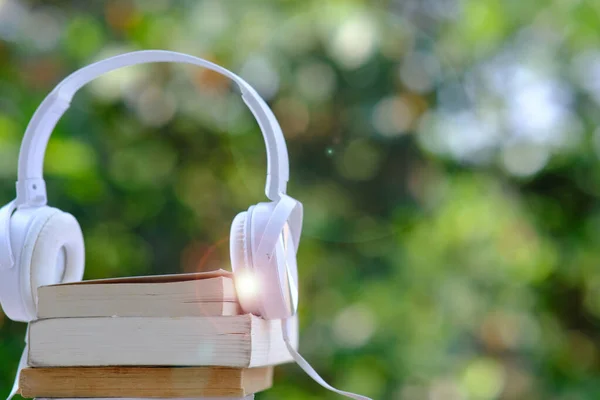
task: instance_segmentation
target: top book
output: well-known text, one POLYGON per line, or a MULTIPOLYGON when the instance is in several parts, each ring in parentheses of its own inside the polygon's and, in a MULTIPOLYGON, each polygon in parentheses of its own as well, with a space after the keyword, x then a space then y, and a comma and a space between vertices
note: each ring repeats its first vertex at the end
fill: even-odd
POLYGON ((236 295, 232 274, 224 269, 206 272, 194 273, 91 280, 71 283, 43 286, 38 289, 38 319, 78 317, 176 317, 201 316, 230 316, 242 314, 236 295))
MULTIPOLYGON (((281 320, 265 320, 251 314, 243 314, 237 299, 232 274, 224 270, 200 273, 93 280, 46 286, 38 288, 38 320, 30 323, 28 365, 36 367, 163 366, 221 366, 241 368, 261 367, 290 362, 292 358, 283 339, 281 320)), ((294 348, 298 346, 297 321, 294 317, 291 341, 294 348)))

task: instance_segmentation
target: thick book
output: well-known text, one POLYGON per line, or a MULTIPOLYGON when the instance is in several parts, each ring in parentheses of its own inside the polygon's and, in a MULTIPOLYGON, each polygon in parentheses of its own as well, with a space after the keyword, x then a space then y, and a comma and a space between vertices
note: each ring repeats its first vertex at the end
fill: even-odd
MULTIPOLYGON (((283 340, 281 320, 266 320, 250 314, 236 316, 196 317, 127 317, 57 318, 32 321, 29 326, 29 342, 28 364, 33 367, 70 366, 221 366, 246 368, 275 365, 290 362, 292 358, 283 340)), ((294 318, 292 346, 297 348, 297 319, 294 318)))
POLYGON ((241 309, 238 302, 231 272, 221 270, 207 272, 170 275, 162 275, 92 280, 62 284, 43 286, 38 289, 38 319, 69 317, 154 317, 169 316, 173 317, 196 316, 229 316, 241 314, 241 309))
POLYGON ((57 368, 26 368, 21 371, 19 382, 19 389, 21 396, 29 398, 89 398, 100 397, 109 398, 113 397, 126 398, 172 398, 241 397, 265 390, 272 386, 273 367, 249 368, 199 367, 59 367, 57 368))

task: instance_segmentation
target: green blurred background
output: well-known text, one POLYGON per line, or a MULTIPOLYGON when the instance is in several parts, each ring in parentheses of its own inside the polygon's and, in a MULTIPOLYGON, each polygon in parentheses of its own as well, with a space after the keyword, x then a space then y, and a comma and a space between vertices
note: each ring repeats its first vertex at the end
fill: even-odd
MULTIPOLYGON (((546 399, 600 399, 600 129, 600 2, 572 0, 474 0, 320 1, 0 1, 0 204, 13 200, 19 147, 27 122, 43 98, 64 76, 98 59, 136 49, 169 49, 211 59, 246 78, 273 108, 287 139, 291 164, 290 194, 305 204, 304 232, 298 256, 301 281, 301 351, 332 384, 379 399, 437 400, 546 399)), ((202 69, 155 63, 112 73, 84 88, 56 129, 47 152, 45 168, 50 204, 77 215, 86 239, 86 279, 229 268, 228 233, 234 215, 264 199, 265 151, 257 124, 226 80, 202 69)), ((274 387, 257 399, 338 399, 311 381, 296 365, 277 367, 274 387)), ((0 390, 8 394, 23 346, 25 324, 0 319, 0 390)))

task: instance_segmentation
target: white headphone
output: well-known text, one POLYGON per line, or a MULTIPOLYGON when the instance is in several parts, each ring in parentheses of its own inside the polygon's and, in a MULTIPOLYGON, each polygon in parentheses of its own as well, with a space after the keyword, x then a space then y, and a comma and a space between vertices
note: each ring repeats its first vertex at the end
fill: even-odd
POLYGON ((230 235, 230 257, 239 300, 244 311, 258 315, 266 319, 281 319, 286 343, 295 360, 318 382, 329 389, 346 396, 358 399, 368 398, 337 390, 326 384, 290 344, 291 327, 289 323, 298 310, 298 280, 296 258, 302 228, 303 208, 300 202, 286 195, 286 188, 289 177, 289 163, 285 140, 277 120, 267 105, 251 86, 232 72, 206 60, 180 53, 153 50, 132 52, 100 61, 78 70, 66 78, 42 101, 27 127, 19 154, 16 199, 0 209, 0 302, 5 313, 11 320, 29 322, 36 318, 38 286, 82 280, 84 270, 84 244, 83 235, 77 220, 70 214, 48 206, 43 171, 44 155, 49 138, 56 124, 68 108, 75 93, 86 84, 104 74, 123 67, 139 64, 159 62, 171 62, 191 64, 207 68, 230 78, 240 89, 242 98, 249 108, 260 126, 267 149, 266 197, 272 202, 257 203, 235 217, 232 223, 230 235), (257 287, 252 291, 246 290, 249 282, 257 287))

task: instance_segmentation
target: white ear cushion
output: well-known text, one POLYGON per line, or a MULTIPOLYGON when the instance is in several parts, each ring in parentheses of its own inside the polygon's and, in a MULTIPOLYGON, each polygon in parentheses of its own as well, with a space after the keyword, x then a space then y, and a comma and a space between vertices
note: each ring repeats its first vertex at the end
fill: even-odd
POLYGON ((237 271, 247 267, 247 251, 245 239, 245 232, 246 212, 242 212, 235 217, 232 223, 230 235, 230 256, 232 265, 232 269, 234 273, 237 271))
POLYGON ((260 313, 259 309, 260 293, 256 293, 261 290, 259 286, 260 282, 256 278, 252 267, 251 256, 249 249, 250 243, 248 234, 250 230, 249 226, 252 207, 249 212, 243 212, 238 214, 234 219, 232 223, 230 235, 230 256, 238 298, 238 300, 244 312, 259 315, 260 313))
POLYGON ((48 215, 37 217, 28 231, 23 248, 21 260, 23 289, 27 286, 27 290, 23 290, 24 301, 29 311, 35 313, 37 302, 37 290, 39 286, 61 283, 79 281, 83 278, 85 260, 83 236, 81 229, 76 219, 70 214, 56 210, 48 215), (64 250, 64 258, 60 257, 63 265, 58 265, 59 255, 64 250))

